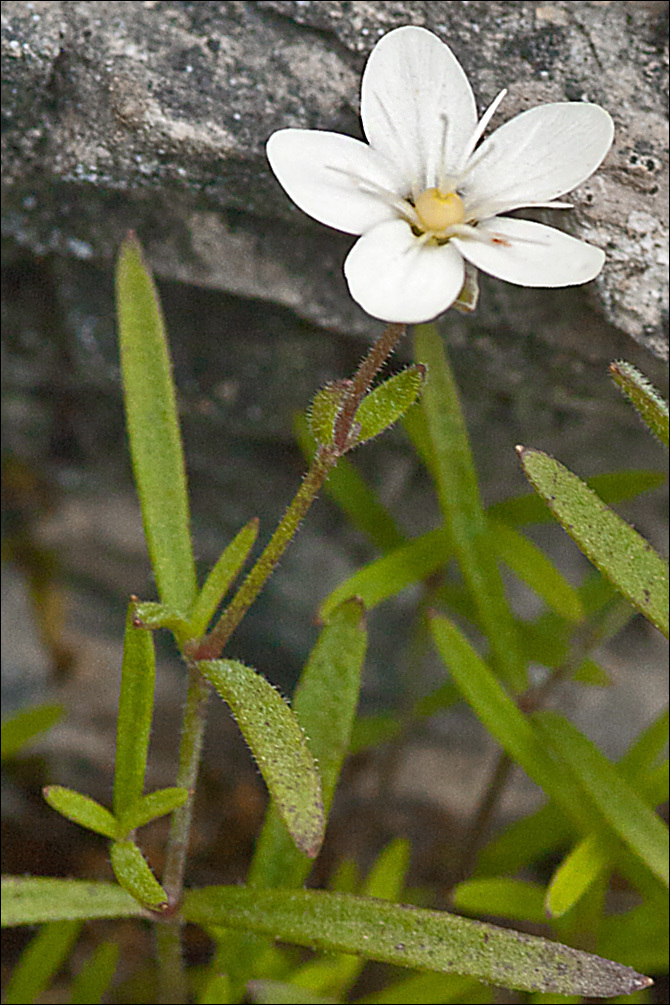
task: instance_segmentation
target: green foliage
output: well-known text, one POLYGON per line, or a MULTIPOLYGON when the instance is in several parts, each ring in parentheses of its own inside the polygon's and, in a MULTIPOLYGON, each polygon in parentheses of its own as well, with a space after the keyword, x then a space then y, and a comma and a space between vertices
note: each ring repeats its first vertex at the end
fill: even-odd
POLYGON ((441 912, 391 904, 380 900, 312 890, 264 890, 240 887, 211 887, 187 892, 184 903, 184 917, 193 923, 247 929, 310 948, 361 954, 372 960, 446 973, 463 971, 478 979, 522 990, 539 990, 561 993, 586 993, 600 998, 629 992, 645 985, 645 980, 624 967, 556 943, 441 912))
POLYGON ((426 368, 419 364, 415 364, 386 380, 373 389, 363 400, 356 412, 355 420, 360 427, 355 442, 360 445, 377 436, 396 422, 416 401, 421 391, 426 378, 426 368))
POLYGON ((241 529, 233 540, 226 548, 209 574, 188 616, 188 631, 193 638, 199 638, 206 630, 222 599, 245 563, 258 535, 259 521, 255 518, 241 529))
POLYGON ((124 840, 111 843, 110 852, 110 861, 117 880, 124 889, 141 904, 153 910, 164 910, 167 906, 167 895, 165 891, 155 878, 141 851, 132 840, 124 840))
POLYGON ((658 628, 667 636, 669 632, 668 601, 668 567, 646 540, 609 508, 581 480, 552 458, 540 451, 518 447, 523 468, 527 476, 566 531, 598 569, 609 578, 625 597, 658 628))
POLYGON ((73 790, 60 786, 55 785, 46 787, 43 791, 44 798, 51 807, 67 818, 83 827, 110 838, 117 838, 119 829, 117 821, 111 813, 93 799, 73 790))
POLYGON ((43 704, 24 709, 3 720, 1 730, 1 757, 3 761, 14 756, 25 746, 42 733, 46 732, 63 717, 64 708, 60 705, 43 704))
POLYGON ((53 977, 67 958, 80 932, 81 926, 80 921, 54 921, 44 925, 24 950, 18 963, 13 971, 5 992, 4 1000, 7 1005, 32 1005, 44 991, 53 977))
POLYGON ((665 446, 669 447, 669 413, 667 404, 658 392, 643 375, 632 365, 623 361, 618 361, 610 365, 610 372, 614 381, 628 398, 636 409, 647 426, 661 441, 665 446))
POLYGON ((126 891, 113 883, 34 877, 2 877, 2 927, 37 924, 51 921, 133 917, 142 915, 143 909, 126 891))
POLYGON ((198 669, 213 686, 229 707, 256 761, 271 794, 276 808, 298 848, 312 859, 317 855, 323 839, 325 824, 320 779, 304 734, 294 713, 272 685, 250 668, 235 659, 199 662, 198 669))
POLYGON ((85 961, 72 983, 71 995, 70 1000, 71 1005, 100 1005, 104 996, 110 989, 118 963, 120 954, 120 947, 118 943, 112 942, 103 942, 97 946, 85 961))
POLYGON ((187 610, 195 599, 197 587, 190 532, 190 521, 185 472, 174 387, 164 322, 156 290, 138 241, 130 235, 123 244, 118 261, 116 280, 118 331, 129 443, 136 484, 140 500, 146 540, 161 601, 176 610, 187 610))

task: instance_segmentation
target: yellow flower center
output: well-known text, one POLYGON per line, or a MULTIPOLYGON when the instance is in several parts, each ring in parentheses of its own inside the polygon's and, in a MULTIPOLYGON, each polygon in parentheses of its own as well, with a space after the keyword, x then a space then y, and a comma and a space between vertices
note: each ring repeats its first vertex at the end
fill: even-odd
POLYGON ((465 223, 465 206, 459 195, 452 191, 444 195, 437 187, 426 190, 418 196, 415 202, 415 209, 422 226, 426 232, 440 233, 455 225, 465 223))

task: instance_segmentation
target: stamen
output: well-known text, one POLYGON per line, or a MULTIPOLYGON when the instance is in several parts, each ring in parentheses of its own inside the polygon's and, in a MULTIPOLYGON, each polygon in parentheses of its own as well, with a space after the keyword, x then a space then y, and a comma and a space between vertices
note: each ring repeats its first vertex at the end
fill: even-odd
POLYGON ((474 151, 477 145, 493 116, 507 93, 507 89, 503 89, 496 97, 483 115, 466 145, 461 160, 461 166, 465 166, 469 158, 474 151))
MULTIPOLYGON (((439 147, 441 170, 439 178, 435 179, 437 188, 442 192, 450 191, 453 186, 449 185, 450 177, 444 171, 444 167, 447 162, 446 156, 447 148, 447 139, 449 127, 449 119, 445 112, 440 114, 443 121, 442 134, 439 147)), ((427 177, 427 185, 430 185, 430 179, 427 177)))
POLYGON ((350 171, 345 168, 329 165, 326 169, 350 179, 360 191, 379 197, 410 222, 418 225, 419 219, 411 203, 373 180, 363 178, 354 171, 350 171))

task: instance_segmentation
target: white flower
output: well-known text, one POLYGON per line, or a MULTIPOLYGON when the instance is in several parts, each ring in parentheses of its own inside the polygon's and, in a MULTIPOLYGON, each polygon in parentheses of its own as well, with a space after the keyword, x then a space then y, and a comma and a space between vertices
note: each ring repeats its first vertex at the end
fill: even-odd
POLYGON ((507 282, 530 287, 558 287, 585 283, 601 272, 604 252, 551 227, 498 215, 522 207, 570 207, 552 200, 578 186, 597 169, 610 147, 614 133, 611 117, 597 105, 586 103, 556 103, 535 107, 510 120, 479 145, 487 125, 506 92, 502 91, 478 123, 474 95, 464 71, 448 47, 427 29, 408 26, 391 31, 379 41, 369 57, 362 79, 361 120, 369 145, 350 137, 325 131, 285 129, 271 135, 266 150, 273 172, 293 201, 309 216, 340 231, 360 235, 343 267, 352 297, 372 316, 386 321, 414 323, 432 319, 452 305, 464 285, 465 261, 507 282))

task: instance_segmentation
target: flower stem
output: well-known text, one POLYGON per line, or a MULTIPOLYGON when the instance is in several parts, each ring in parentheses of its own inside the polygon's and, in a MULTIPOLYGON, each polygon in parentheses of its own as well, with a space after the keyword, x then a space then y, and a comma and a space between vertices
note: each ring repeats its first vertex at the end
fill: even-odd
POLYGON ((349 446, 355 414, 376 375, 390 356, 406 329, 404 325, 390 324, 374 343, 351 380, 347 382, 346 392, 335 425, 332 445, 323 445, 319 447, 296 495, 290 504, 271 539, 216 626, 204 640, 189 651, 189 658, 194 661, 214 659, 219 656, 228 640, 271 575, 296 532, 329 473, 349 446))
POLYGON ((155 934, 157 954, 159 963, 158 974, 159 987, 157 1000, 163 1005, 178 1005, 187 1001, 187 985, 181 949, 181 927, 178 921, 155 925, 155 934))

